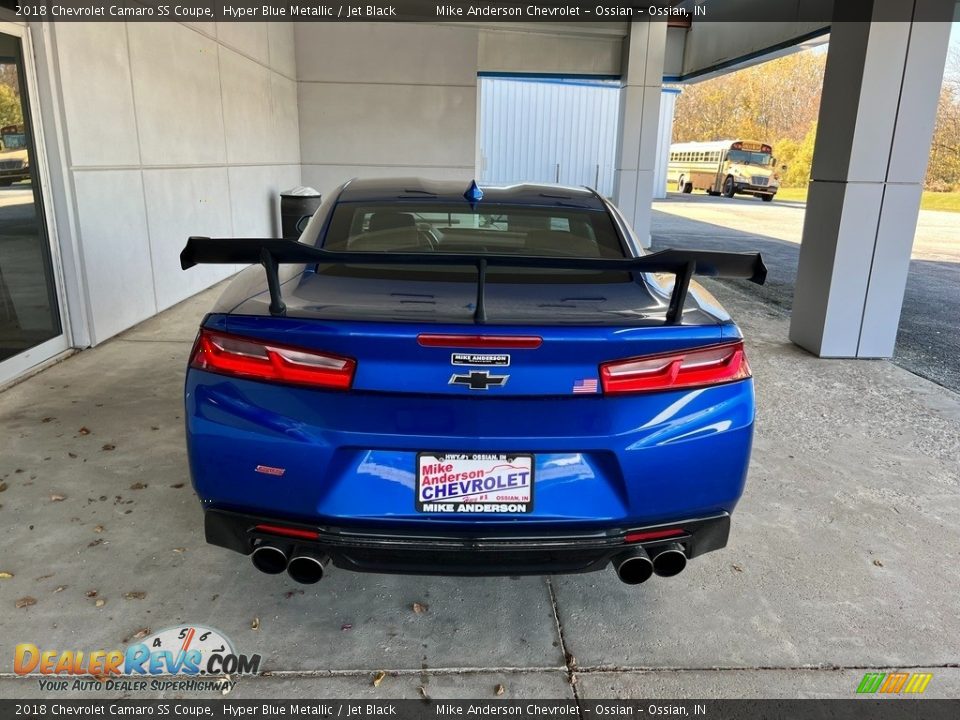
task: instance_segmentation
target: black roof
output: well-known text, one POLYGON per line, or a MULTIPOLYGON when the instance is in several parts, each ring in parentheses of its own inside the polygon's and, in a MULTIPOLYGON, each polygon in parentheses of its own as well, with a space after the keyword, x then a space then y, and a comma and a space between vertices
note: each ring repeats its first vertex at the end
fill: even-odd
MULTIPOLYGON (((419 178, 385 178, 381 179, 355 179, 346 184, 339 195, 339 201, 346 202, 415 201, 468 203, 465 194, 471 185, 471 181, 438 181, 419 178)), ((594 191, 584 187, 572 187, 544 184, 519 184, 507 186, 480 186, 484 196, 477 204, 491 203, 549 207, 576 207, 600 210, 604 209, 603 201, 594 191)))

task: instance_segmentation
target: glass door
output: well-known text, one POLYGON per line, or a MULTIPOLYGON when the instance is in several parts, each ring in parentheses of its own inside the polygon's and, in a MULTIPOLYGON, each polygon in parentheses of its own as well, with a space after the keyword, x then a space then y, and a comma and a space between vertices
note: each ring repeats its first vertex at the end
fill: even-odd
POLYGON ((22 36, 0 32, 0 384, 66 348, 53 257, 45 216, 38 169, 37 145, 27 88, 22 36))

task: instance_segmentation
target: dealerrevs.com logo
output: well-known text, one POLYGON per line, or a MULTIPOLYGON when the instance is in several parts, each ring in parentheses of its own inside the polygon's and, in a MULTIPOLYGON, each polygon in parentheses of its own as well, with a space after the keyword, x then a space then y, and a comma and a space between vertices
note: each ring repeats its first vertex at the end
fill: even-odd
POLYGON ((866 673, 855 691, 859 694, 872 694, 876 693, 889 694, 923 694, 934 675, 930 673, 919 673, 895 672, 893 673, 866 673))
POLYGON ((232 676, 258 673, 261 656, 236 653, 230 640, 217 630, 201 626, 182 626, 165 629, 123 649, 101 650, 69 650, 43 649, 32 643, 20 643, 15 647, 14 670, 19 675, 38 675, 41 691, 70 691, 85 690, 129 692, 134 691, 196 691, 213 690, 228 693, 237 682, 232 676))

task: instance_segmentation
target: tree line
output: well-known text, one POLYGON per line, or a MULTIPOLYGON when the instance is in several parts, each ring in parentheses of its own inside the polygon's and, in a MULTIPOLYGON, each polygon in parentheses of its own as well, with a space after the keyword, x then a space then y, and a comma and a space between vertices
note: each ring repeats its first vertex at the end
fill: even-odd
MULTIPOLYGON (((787 165, 789 169, 781 174, 784 187, 805 187, 810 178, 826 55, 821 49, 797 53, 699 83, 684 86, 677 100, 672 141, 679 142, 745 138, 771 143, 778 165, 787 165)), ((960 50, 952 48, 948 60, 938 106, 936 123, 925 184, 926 189, 938 191, 960 191, 960 50)))

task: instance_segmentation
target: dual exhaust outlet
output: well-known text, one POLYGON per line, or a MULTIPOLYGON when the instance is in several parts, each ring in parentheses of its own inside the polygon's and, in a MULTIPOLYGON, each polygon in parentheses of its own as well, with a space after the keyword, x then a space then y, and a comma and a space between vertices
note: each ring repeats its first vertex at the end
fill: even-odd
POLYGON ((329 562, 329 557, 323 554, 317 554, 309 552, 294 552, 291 557, 282 549, 274 545, 262 544, 255 548, 251 556, 254 566, 259 570, 267 574, 280 574, 286 570, 291 579, 302 584, 315 584, 323 578, 326 566, 329 562))
POLYGON ((641 545, 627 551, 614 559, 614 569, 619 579, 626 584, 637 585, 646 581, 654 574, 663 577, 671 577, 677 575, 685 569, 687 559, 682 546, 678 543, 672 543, 656 548, 652 558, 641 545))
MULTIPOLYGON (((642 546, 635 547, 614 558, 614 569, 619 579, 624 583, 630 585, 638 585, 648 580, 654 574, 663 577, 671 577, 677 575, 685 569, 687 559, 682 546, 675 542, 656 548, 652 558, 642 546)), ((269 544, 261 544, 255 548, 252 554, 252 562, 257 569, 267 574, 279 574, 286 571, 292 580, 302 584, 314 584, 322 579, 329 560, 327 555, 303 551, 292 553, 292 558, 282 548, 269 544)))

